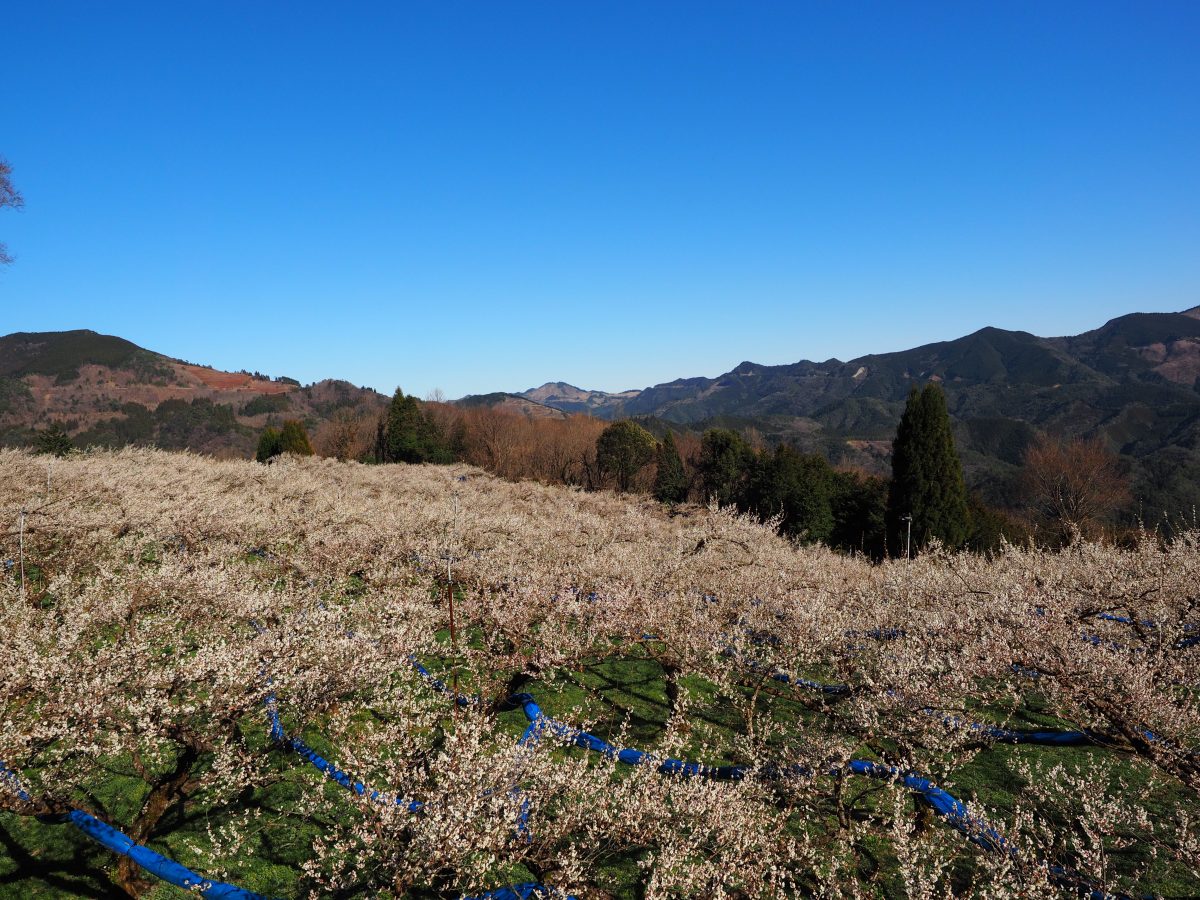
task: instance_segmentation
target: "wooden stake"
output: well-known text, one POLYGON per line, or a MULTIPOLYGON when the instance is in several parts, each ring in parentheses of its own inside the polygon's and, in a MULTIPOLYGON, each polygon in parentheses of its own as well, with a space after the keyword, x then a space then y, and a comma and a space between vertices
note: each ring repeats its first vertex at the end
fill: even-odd
POLYGON ((19 552, 20 568, 21 590, 21 598, 23 602, 26 598, 26 580, 24 560, 24 537, 26 508, 21 506, 19 518, 19 552))

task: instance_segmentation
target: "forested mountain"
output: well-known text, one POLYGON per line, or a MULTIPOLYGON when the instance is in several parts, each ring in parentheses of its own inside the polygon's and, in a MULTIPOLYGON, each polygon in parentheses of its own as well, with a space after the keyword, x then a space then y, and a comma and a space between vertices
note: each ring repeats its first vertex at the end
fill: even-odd
POLYGON ((1083 436, 1100 435, 1114 450, 1126 456, 1147 518, 1154 519, 1166 508, 1178 515, 1200 504, 1200 306, 1181 313, 1135 313, 1117 318, 1094 330, 1073 337, 1043 338, 1024 332, 985 328, 959 339, 843 362, 836 359, 771 366, 745 362, 718 378, 690 378, 618 394, 585 391, 558 383, 523 392, 547 405, 571 410, 585 396, 591 414, 607 418, 650 417, 696 430, 716 424, 755 429, 769 440, 784 440, 866 468, 885 469, 887 449, 910 386, 933 380, 942 383, 956 428, 956 436, 973 485, 1000 501, 1026 445, 1037 430, 1083 436))
MULTIPOLYGON (((771 366, 745 362, 718 378, 690 378, 617 394, 583 390, 558 381, 518 394, 497 393, 464 398, 457 405, 491 407, 540 418, 582 413, 606 419, 637 417, 660 437, 669 429, 698 432, 713 426, 730 427, 825 455, 832 461, 886 474, 892 439, 910 386, 936 380, 944 389, 970 486, 1001 506, 1008 500, 1024 449, 1038 432, 1100 437, 1125 459, 1145 519, 1191 514, 1200 504, 1200 306, 1181 313, 1133 313, 1077 336, 1048 338, 989 327, 955 340, 853 359, 771 366)), ((348 413, 368 423, 388 404, 385 395, 341 381, 323 381, 306 387, 289 378, 221 371, 172 359, 120 338, 82 331, 12 334, 0 339, 0 445, 29 444, 36 430, 57 422, 79 446, 139 443, 225 455, 252 456, 259 430, 288 418, 300 419, 312 430, 348 413)))
POLYGON ((324 381, 305 387, 287 377, 270 378, 253 372, 230 373, 170 358, 142 348, 126 340, 85 330, 61 332, 17 333, 0 338, 0 446, 28 445, 36 430, 58 423, 78 445, 121 446, 132 443, 175 449, 187 448, 220 456, 252 456, 260 429, 288 418, 301 419, 312 429, 343 410, 376 411, 383 409, 388 399, 372 390, 340 381, 324 381))

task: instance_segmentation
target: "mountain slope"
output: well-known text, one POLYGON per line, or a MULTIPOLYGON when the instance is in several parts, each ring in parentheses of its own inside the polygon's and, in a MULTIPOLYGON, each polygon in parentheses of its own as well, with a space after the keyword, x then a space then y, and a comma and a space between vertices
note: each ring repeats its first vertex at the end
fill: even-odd
POLYGON ((637 397, 640 392, 634 391, 611 393, 584 390, 563 382, 545 383, 540 387, 527 390, 517 395, 570 413, 583 413, 594 414, 616 403, 621 403, 637 397))
MULTIPOLYGON (((717 378, 687 378, 615 395, 572 388, 600 417, 646 416, 696 429, 718 424, 755 428, 767 437, 825 453, 835 460, 884 471, 886 466, 878 445, 892 437, 910 387, 932 381, 942 383, 967 467, 978 485, 1007 476, 1038 429, 1070 435, 1101 436, 1114 450, 1127 455, 1142 496, 1152 505, 1167 503, 1182 511, 1200 503, 1200 382, 1200 306, 1181 313, 1133 313, 1078 336, 1052 338, 988 327, 958 339, 843 362, 836 359, 771 366, 745 362, 717 378), (1180 482, 1194 476, 1187 491, 1162 488, 1162 482, 1180 482)), ((547 405, 572 408, 577 399, 562 400, 544 389, 538 389, 547 405)))
POLYGON ((495 392, 481 395, 469 395, 453 402, 458 406, 464 408, 482 407, 520 413, 536 418, 550 418, 565 419, 570 412, 556 407, 544 404, 520 394, 495 392))
POLYGON ((312 430, 340 409, 375 410, 387 404, 383 395, 344 382, 327 381, 304 387, 291 378, 270 379, 255 372, 226 372, 169 358, 117 337, 81 330, 64 332, 18 333, 0 337, 0 446, 28 444, 33 430, 59 422, 79 445, 121 446, 131 442, 177 449, 187 448, 219 455, 250 455, 262 428, 286 418, 302 419, 312 430))

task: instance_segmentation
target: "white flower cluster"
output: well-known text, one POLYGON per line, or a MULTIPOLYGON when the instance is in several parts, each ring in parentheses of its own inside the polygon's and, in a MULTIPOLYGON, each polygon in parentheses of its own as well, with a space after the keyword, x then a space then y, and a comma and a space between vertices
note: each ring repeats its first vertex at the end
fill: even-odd
MULTIPOLYGON (((1140 894, 1148 882, 1200 894, 1200 535, 1187 533, 1165 546, 1150 534, 1133 550, 1082 542, 1059 554, 1013 547, 993 558, 937 552, 877 565, 816 547, 795 547, 758 522, 722 509, 692 509, 670 517, 648 500, 499 480, 470 467, 377 466, 287 457, 270 466, 134 449, 64 459, 48 492, 42 460, 19 452, 0 452, 0 523, 8 523, 0 588, 0 760, 23 777, 33 802, 0 785, 0 812, 27 816, 81 807, 103 818, 96 788, 123 766, 146 784, 141 807, 119 823, 135 840, 154 842, 193 804, 222 811, 221 824, 187 832, 186 843, 199 869, 234 881, 251 869, 258 834, 300 820, 319 823, 296 889, 316 897, 341 888, 399 897, 416 888, 472 894, 529 876, 577 897, 675 897, 1030 897, 1070 883, 1140 894), (1005 851, 987 852, 927 809, 904 785, 852 776, 849 760, 873 759, 929 779, 969 803, 971 817, 1003 834, 1005 851), (569 734, 516 744, 526 723, 505 699, 526 691, 563 720, 649 752, 652 764, 636 766, 568 747, 569 734), (336 765, 382 792, 341 791, 287 748, 268 741, 264 696, 274 694, 286 732, 315 741, 336 765), (636 703, 617 714, 591 674, 633 665, 652 674, 662 716, 650 724, 636 703), (748 776, 734 781, 661 775, 653 764, 670 757, 749 767, 748 776), (1005 736, 1036 729, 1083 732, 1085 748, 1009 745, 1005 736), (245 803, 247 795, 284 782, 298 783, 293 808, 271 812, 245 803), (480 701, 459 706, 414 671, 412 657, 480 701), (456 630, 450 640, 449 568, 456 630)), ((112 875, 135 896, 148 876, 125 862, 112 875)))

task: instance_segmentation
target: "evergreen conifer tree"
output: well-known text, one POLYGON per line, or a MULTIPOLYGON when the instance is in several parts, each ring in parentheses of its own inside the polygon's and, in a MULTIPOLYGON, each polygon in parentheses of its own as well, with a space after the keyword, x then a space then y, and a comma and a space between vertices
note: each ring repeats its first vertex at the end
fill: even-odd
POLYGON ((654 487, 654 495, 660 502, 670 504, 680 503, 686 499, 688 487, 688 480, 672 434, 669 430, 664 440, 657 448, 657 470, 654 487))
POLYGON ((753 510, 764 520, 781 514, 780 529, 782 533, 812 541, 828 541, 834 526, 834 516, 831 500, 835 473, 826 459, 818 454, 802 454, 787 445, 779 445, 773 453, 751 454, 744 500, 738 506, 753 510))
POLYGON ((887 520, 891 549, 896 554, 904 553, 908 523, 903 517, 911 515, 912 548, 917 548, 935 537, 951 548, 961 547, 969 535, 969 517, 966 492, 961 463, 956 451, 944 394, 936 384, 930 383, 922 390, 912 387, 893 445, 893 473, 888 495, 887 520))
POLYGON ((35 452, 42 454, 49 454, 60 457, 68 455, 74 448, 73 443, 61 424, 53 423, 46 430, 35 432, 35 452))
POLYGON ((702 436, 699 468, 706 502, 715 500, 721 506, 737 505, 744 508, 746 504, 746 487, 754 461, 753 451, 739 434, 729 429, 709 429, 702 436))
POLYGON ((386 426, 386 414, 381 413, 376 422, 376 432, 374 446, 374 463, 380 463, 387 462, 386 426))
POLYGON ((425 423, 417 399, 413 396, 407 396, 397 387, 388 409, 385 436, 385 461, 390 462, 420 463, 424 461, 422 433, 425 423))
POLYGON ((265 463, 269 459, 282 453, 279 430, 267 426, 261 434, 256 453, 256 460, 261 463, 265 463))
POLYGON ((303 423, 298 420, 285 420, 279 435, 279 452, 307 456, 313 455, 314 451, 303 423))
POLYGON ((887 532, 885 527, 888 490, 888 480, 854 471, 837 471, 834 476, 831 504, 835 524, 829 539, 830 545, 845 552, 862 553, 878 561, 887 555, 887 532))
POLYGON ((635 422, 624 420, 608 425, 597 439, 596 446, 597 465, 602 474, 615 476, 618 492, 624 492, 628 490, 635 475, 652 460, 655 450, 655 442, 652 435, 635 422))
POLYGON ((435 415, 414 396, 406 396, 398 386, 390 403, 387 413, 379 420, 376 439, 376 461, 392 463, 401 462, 413 464, 424 463, 449 464, 458 458, 457 444, 461 444, 461 434, 446 434, 435 415))

